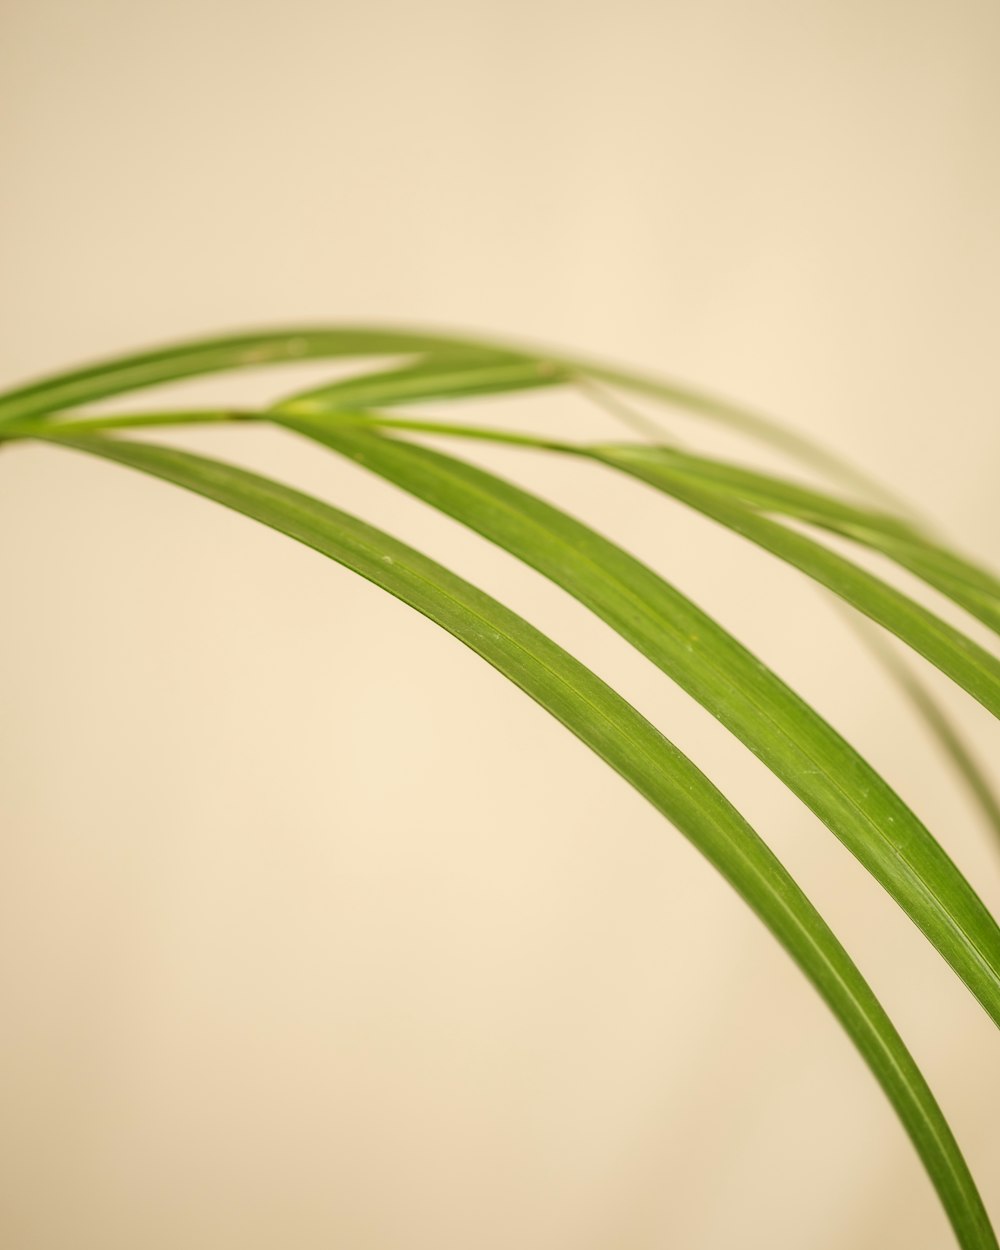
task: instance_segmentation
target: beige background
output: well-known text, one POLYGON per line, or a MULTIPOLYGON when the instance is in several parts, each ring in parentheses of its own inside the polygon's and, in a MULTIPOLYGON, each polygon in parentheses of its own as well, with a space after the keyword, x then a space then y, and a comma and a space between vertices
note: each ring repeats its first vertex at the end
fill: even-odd
MULTIPOLYGON (((938 1205, 882 1095, 817 998, 755 920, 676 833, 524 697, 434 627, 310 553, 180 492, 65 453, 18 447, 0 454, 2 868, 0 872, 0 1236, 15 1250, 355 1248, 361 1250, 931 1249, 952 1244, 938 1205)), ((552 341, 656 368, 767 408, 878 470, 980 557, 996 555, 1000 300, 999 11, 993 2, 660 3, 308 3, 304 0, 2 0, 0 382, 165 338, 261 323, 351 319, 429 322, 552 341)), ((723 784, 802 880, 882 995, 951 1117, 996 1219, 1000 1214, 1000 1050, 992 1027, 916 934, 826 833, 714 724, 601 627, 534 575, 343 464, 261 431, 213 432, 188 441, 309 486, 410 538, 513 602, 618 685, 723 784)), ((868 753, 928 821, 989 900, 1000 907, 1000 855, 914 719, 812 587, 673 507, 577 468, 482 451, 483 459, 595 519, 727 621, 868 753)), ((604 428, 579 400, 494 401, 489 416, 573 431, 604 428)), ((314 372, 189 386, 184 397, 262 397, 314 372)), ((1000 738, 977 709, 947 693, 987 759, 1000 757, 1000 738)), ((691 444, 746 453, 680 416, 672 427, 691 444)))

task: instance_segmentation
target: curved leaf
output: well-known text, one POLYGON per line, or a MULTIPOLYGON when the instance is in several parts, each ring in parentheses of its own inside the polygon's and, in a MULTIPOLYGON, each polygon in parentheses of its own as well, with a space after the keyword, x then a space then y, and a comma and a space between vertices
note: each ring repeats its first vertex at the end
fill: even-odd
MULTIPOLYGON (((739 475, 733 482, 739 486, 742 500, 820 524, 829 516, 832 530, 857 538, 859 531, 875 531, 891 537, 902 534, 908 544, 920 544, 923 555, 933 544, 909 524, 889 515, 855 508, 814 491, 803 497, 803 487, 767 477, 765 495, 757 485, 763 477, 716 461, 702 461, 713 480, 720 471, 739 475), (743 486, 749 478, 754 482, 753 490, 743 486)), ((906 694, 958 772, 991 829, 1000 839, 1000 804, 989 781, 962 736, 930 691, 880 643, 877 632, 863 631, 861 636, 906 694)), ((124 428, 245 421, 268 419, 268 413, 231 409, 185 410, 123 414, 57 421, 58 431, 91 433, 124 428)), ((353 419, 378 427, 430 430, 476 436, 534 447, 565 451, 577 448, 528 436, 440 423, 403 421, 353 414, 353 419)), ((996 578, 950 552, 941 551, 948 563, 958 562, 971 584, 991 595, 996 578)), ((4 424, 0 438, 30 437, 40 429, 37 420, 4 424)), ((847 619, 860 625, 864 623, 848 615, 847 619)), ((692 464, 696 457, 685 457, 692 464)))
MULTIPOLYGON (((1000 661, 973 640, 900 591, 816 541, 747 507, 738 493, 685 472, 670 455, 643 445, 587 445, 484 427, 445 422, 391 418, 369 413, 354 413, 349 420, 374 427, 436 434, 555 451, 592 460, 623 472, 675 498, 755 543, 808 575, 897 636, 968 691, 996 716, 1000 716, 1000 661)), ((270 410, 274 419, 282 420, 288 400, 270 410)))
POLYGON ((568 379, 566 372, 547 361, 526 359, 493 353, 478 354, 471 351, 459 354, 439 352, 426 355, 413 364, 401 368, 349 377, 325 386, 298 393, 287 409, 303 414, 403 404, 432 399, 465 399, 563 385, 568 379))
POLYGON ((334 450, 462 522, 543 573, 591 609, 705 707, 802 799, 885 887, 973 991, 996 1023, 1000 1025, 1000 927, 933 837, 873 768, 824 720, 731 635, 651 569, 577 519, 491 473, 435 450, 384 436, 361 424, 281 415, 280 423, 334 450))
POLYGON ((806 536, 740 505, 738 497, 703 483, 675 467, 667 458, 648 456, 643 448, 591 448, 592 458, 616 468, 660 490, 741 535, 812 577, 876 622, 889 629, 964 688, 996 716, 1000 716, 1000 660, 940 618, 882 580, 806 536))
POLYGON ((264 331, 187 341, 158 349, 117 357, 75 370, 61 372, 0 394, 0 424, 47 416, 135 390, 217 372, 313 360, 417 355, 438 351, 485 350, 470 341, 413 331, 348 326, 340 327, 307 327, 273 331, 264 331))
POLYGON ((850 504, 819 490, 721 461, 682 453, 670 448, 629 446, 626 450, 630 457, 648 458, 653 464, 667 464, 698 484, 763 512, 789 516, 852 540, 890 558, 956 602, 995 631, 1000 633, 1000 578, 942 546, 911 523, 893 515, 850 504))
POLYGON ((204 457, 153 445, 82 435, 60 437, 53 432, 48 440, 121 463, 182 486, 271 526, 355 571, 444 627, 530 695, 615 769, 681 831, 716 866, 793 956, 841 1021, 898 1112, 940 1196, 960 1245, 968 1250, 996 1250, 997 1243, 982 1202, 952 1134, 917 1067, 864 979, 824 922, 770 850, 711 782, 646 720, 596 676, 517 615, 449 571, 382 532, 330 506, 270 480, 204 457))
MULTIPOLYGON (((398 328, 345 325, 251 332, 183 342, 148 351, 130 354, 57 374, 0 394, 0 423, 48 415, 134 390, 214 372, 314 359, 361 358, 471 353, 505 357, 612 385, 712 420, 774 445, 869 493, 886 494, 865 475, 815 443, 761 415, 701 391, 636 371, 530 346, 481 340, 461 335, 398 328)), ((385 405, 393 400, 368 397, 365 406, 385 405)), ((438 399, 450 392, 438 388, 438 399)))

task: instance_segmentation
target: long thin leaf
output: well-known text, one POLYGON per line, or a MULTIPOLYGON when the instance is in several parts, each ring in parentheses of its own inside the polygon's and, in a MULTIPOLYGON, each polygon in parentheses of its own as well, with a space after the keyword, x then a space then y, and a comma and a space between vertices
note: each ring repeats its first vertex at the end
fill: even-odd
MULTIPOLYGON (((391 418, 360 412, 350 419, 376 427, 450 436, 555 451, 596 461, 625 473, 677 499, 796 567, 900 638, 961 686, 996 716, 1000 717, 1000 660, 944 620, 889 584, 814 540, 747 507, 739 493, 684 472, 671 457, 642 445, 589 445, 457 423, 391 418)), ((283 401, 270 410, 276 419, 294 414, 294 399, 283 401)))
MULTIPOLYGON (((859 531, 881 533, 890 537, 902 533, 907 544, 931 544, 913 525, 888 515, 860 509, 794 484, 702 459, 697 463, 708 468, 707 479, 714 480, 720 472, 738 488, 743 501, 817 523, 848 536, 857 536, 859 531)), ((877 631, 861 630, 861 636, 878 660, 901 687, 955 769, 1000 843, 1000 803, 989 780, 961 733, 928 688, 881 642, 877 631)), ((215 410, 181 410, 93 417, 58 421, 58 431, 92 433, 117 429, 265 420, 269 414, 250 410, 221 409, 215 410)), ((553 444, 535 437, 472 428, 463 433, 536 447, 567 451, 565 443, 553 444)), ((967 572, 969 583, 991 594, 996 578, 950 552, 942 552, 947 563, 956 562, 967 572)), ((365 417, 366 422, 382 427, 456 432, 456 425, 365 417)), ((39 430, 37 421, 4 424, 0 440, 30 436, 39 430)), ((659 437, 663 432, 655 425, 644 432, 659 437)), ((864 622, 848 615, 848 620, 861 626, 864 622)), ((686 457, 688 465, 696 464, 696 457, 686 457)))
POLYGON ((1000 661, 961 632, 884 581, 808 537, 740 505, 738 496, 717 487, 708 487, 662 458, 648 456, 643 448, 594 448, 592 458, 621 470, 701 512, 809 575, 873 620, 893 632, 969 692, 990 711, 1000 718, 1000 661))
MULTIPOLYGON (((678 453, 675 448, 629 448, 629 452, 667 461, 697 479, 699 484, 733 491, 741 504, 803 520, 848 538, 890 557, 995 630, 1000 622, 1000 581, 991 573, 936 543, 908 520, 855 505, 802 485, 714 460, 678 453)), ((1000 838, 1000 807, 989 781, 962 736, 929 690, 884 647, 876 646, 878 635, 868 635, 877 658, 907 695, 967 787, 989 826, 1000 838)), ((400 421, 379 417, 379 424, 388 428, 421 429, 426 432, 455 433, 545 449, 579 452, 579 447, 523 435, 515 435, 473 427, 457 427, 451 423, 400 421)), ((297 411, 295 397, 279 405, 279 411, 297 411)))
MULTIPOLYGON (((719 423, 774 445, 868 494, 885 497, 885 490, 843 459, 767 417, 707 393, 634 370, 535 347, 418 330, 346 325, 261 331, 184 342, 153 350, 126 355, 58 374, 0 394, 0 423, 48 415, 137 389, 220 371, 314 359, 372 358, 464 353, 506 356, 582 379, 602 382, 719 423)), ((393 401, 368 397, 365 405, 378 406, 393 401)))
POLYGON ((804 970, 842 1022, 892 1102, 911 1137, 940 1196, 960 1245, 970 1250, 996 1250, 997 1243, 985 1209, 952 1134, 912 1058, 855 965, 783 867, 730 803, 687 758, 601 680, 518 616, 455 575, 395 539, 326 504, 257 475, 187 452, 107 438, 50 435, 51 440, 143 471, 182 486, 271 526, 354 570, 441 625, 523 689, 610 764, 699 848, 758 914, 804 970))
POLYGON ((413 403, 434 399, 463 399, 531 390, 565 384, 569 375, 549 362, 509 357, 495 353, 441 353, 428 354, 409 366, 351 377, 297 394, 295 410, 304 414, 413 403))
MULTIPOLYGON (((816 542, 747 508, 738 491, 705 480, 701 474, 686 473, 672 453, 640 446, 588 446, 485 428, 438 422, 400 420, 370 416, 365 419, 382 426, 481 439, 559 451, 600 461, 658 488, 756 543, 825 585, 857 609, 898 636, 963 687, 994 714, 1000 716, 1000 661, 940 618, 888 584, 816 542)), ((26 435, 38 423, 11 419, 10 431, 26 435)), ((278 404, 270 413, 294 412, 295 398, 278 404)))
POLYGON ((827 493, 776 477, 724 462, 678 452, 670 447, 629 448, 627 454, 650 458, 651 462, 669 465, 708 489, 716 488, 758 511, 789 516, 852 540, 885 555, 955 601, 994 630, 1000 633, 1000 578, 951 551, 907 521, 890 514, 850 504, 827 493))
MULTIPOLYGON (((939 544, 913 522, 882 510, 859 506, 820 490, 722 461, 683 453, 674 447, 634 444, 607 448, 609 456, 634 458, 636 462, 648 461, 653 468, 664 467, 684 475, 694 486, 717 491, 722 497, 758 511, 789 516, 847 538, 894 560, 1000 634, 1000 578, 939 544)), ((391 375, 369 375, 331 388, 335 397, 328 400, 325 388, 290 395, 272 407, 274 411, 292 414, 315 415, 349 410, 351 395, 357 396, 357 407, 392 406, 394 395, 392 385, 381 386, 379 379, 391 375)), ((419 422, 414 428, 473 435, 474 427, 419 422)), ((564 444, 562 450, 579 450, 576 444, 564 444)), ((553 448, 556 444, 550 439, 537 444, 553 448)), ((520 440, 532 445, 530 435, 520 440)))
MULTIPOLYGON (((848 506, 819 492, 803 492, 802 486, 766 476, 763 495, 757 492, 763 475, 752 473, 742 479, 752 483, 743 500, 767 511, 787 514, 884 551, 903 565, 954 598, 995 631, 1000 607, 1000 579, 939 546, 936 561, 933 540, 923 532, 923 523, 915 527, 910 508, 902 508, 907 519, 848 506), (975 587, 971 599, 962 599, 964 577, 975 587), (944 582, 936 581, 937 565, 942 554, 945 562, 944 582), (892 551, 892 541, 902 530, 903 551, 892 551), (912 552, 913 537, 917 540, 917 552, 912 552)), ((906 697, 926 729, 956 773, 1000 848, 1000 799, 962 730, 956 725, 934 693, 914 673, 878 630, 833 596, 834 603, 870 653, 906 697)), ((664 450, 679 451, 674 437, 660 422, 638 413, 605 388, 587 381, 580 388, 586 397, 649 443, 664 450)), ((709 475, 713 478, 720 469, 746 475, 745 468, 708 461, 709 475)))
POLYGON ((875 770, 824 720, 731 635, 651 569, 577 519, 491 473, 440 452, 386 436, 355 422, 283 416, 280 423, 334 450, 462 522, 546 575, 590 608, 719 719, 819 816, 898 902, 973 991, 996 1023, 1000 1026, 1000 927, 936 841, 875 770))
POLYGON ((457 338, 413 331, 347 326, 263 331, 182 342, 155 350, 125 355, 50 376, 0 394, 0 424, 42 417, 143 388, 219 372, 319 359, 343 359, 421 355, 427 352, 458 352, 464 349, 483 351, 486 347, 457 338))

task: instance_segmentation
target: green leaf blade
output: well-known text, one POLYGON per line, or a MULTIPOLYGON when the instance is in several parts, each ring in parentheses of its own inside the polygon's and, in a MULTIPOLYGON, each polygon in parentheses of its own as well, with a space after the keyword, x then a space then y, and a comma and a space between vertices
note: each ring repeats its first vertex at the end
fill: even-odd
POLYGON ((442 626, 529 694, 616 770, 697 846, 759 915, 815 985, 844 1026, 898 1112, 938 1192, 963 1250, 996 1250, 997 1243, 982 1201, 946 1122, 909 1053, 853 962, 777 859, 712 783, 650 724, 595 675, 519 617, 466 582, 391 537, 321 502, 257 475, 186 452, 107 438, 50 435, 48 440, 135 468, 215 500, 298 540, 372 581, 442 626))
POLYGON ((463 523, 544 574, 593 611, 715 716, 808 806, 882 884, 971 989, 994 1021, 1000 1026, 1000 927, 927 829, 871 766, 821 717, 715 621, 651 569, 577 519, 491 473, 435 450, 383 435, 359 423, 280 416, 280 423, 358 463, 463 523))
POLYGON ((848 503, 823 491, 726 462, 681 453, 669 448, 632 446, 608 451, 666 466, 701 488, 706 488, 760 512, 788 516, 849 539, 888 557, 946 595, 995 631, 1000 633, 1000 578, 936 542, 910 522, 888 513, 848 503))
POLYGON ((39 418, 137 390, 214 373, 322 359, 344 359, 417 355, 429 352, 483 351, 482 345, 454 336, 429 334, 421 331, 359 326, 295 327, 276 331, 261 331, 188 341, 149 351, 134 353, 46 377, 0 394, 0 424, 39 418))
POLYGON ((617 469, 677 499, 799 569, 910 645, 986 707, 995 716, 1000 717, 1000 661, 986 650, 928 610, 872 574, 806 536, 741 505, 739 499, 698 483, 663 459, 647 456, 645 449, 601 447, 586 452, 595 460, 617 469))
POLYGON ((565 384, 567 375, 548 362, 510 357, 496 353, 432 353, 414 364, 403 368, 364 374, 300 393, 282 403, 282 410, 302 415, 352 409, 389 407, 429 400, 460 400, 546 388, 565 384))

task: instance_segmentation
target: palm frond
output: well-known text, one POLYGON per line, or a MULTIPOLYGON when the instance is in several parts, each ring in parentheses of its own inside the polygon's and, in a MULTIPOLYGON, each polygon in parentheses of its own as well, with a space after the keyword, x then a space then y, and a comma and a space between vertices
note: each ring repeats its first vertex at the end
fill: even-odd
POLYGON ((881 1005, 842 946, 786 870, 739 813, 699 769, 642 716, 594 674, 516 614, 448 570, 385 533, 310 496, 219 461, 160 446, 96 436, 50 432, 40 438, 135 468, 209 498, 302 542, 362 576, 422 613, 470 647, 565 725, 622 776, 698 848, 754 910, 808 976, 843 1025, 891 1101, 910 1136, 939 1195, 960 1245, 968 1250, 996 1250, 997 1243, 982 1201, 958 1146, 923 1077, 881 1005))
MULTIPOLYGON (((769 927, 824 997, 883 1087, 917 1149, 963 1248, 997 1248, 988 1217, 951 1131, 913 1060, 859 971, 787 871, 724 795, 673 743, 605 683, 517 614, 399 540, 309 495, 219 461, 113 434, 162 426, 267 422, 307 437, 413 494, 538 570, 593 611, 710 712, 816 814, 885 888, 1000 1024, 1000 927, 927 828, 868 762, 811 707, 709 615, 654 571, 581 521, 493 473, 415 441, 418 434, 445 434, 588 459, 672 497, 801 571, 922 655, 996 715, 1000 715, 1000 660, 966 633, 819 539, 832 534, 889 559, 1000 633, 1000 578, 941 543, 864 474, 765 417, 679 385, 563 353, 410 329, 333 326, 252 333, 174 344, 45 378, 0 395, 0 445, 29 437, 127 466, 209 498, 304 543, 398 597, 462 641, 549 711, 643 795, 707 857, 769 927), (592 445, 472 424, 397 415, 407 405, 523 392, 570 385, 620 407, 619 393, 643 396, 765 440, 851 488, 851 496, 649 442, 592 445), (365 371, 296 394, 266 408, 184 408, 96 416, 87 406, 161 384, 223 371, 319 359, 368 361, 365 371)), ((896 673, 990 819, 1000 829, 1000 813, 987 776, 927 691, 906 669, 896 673)))

